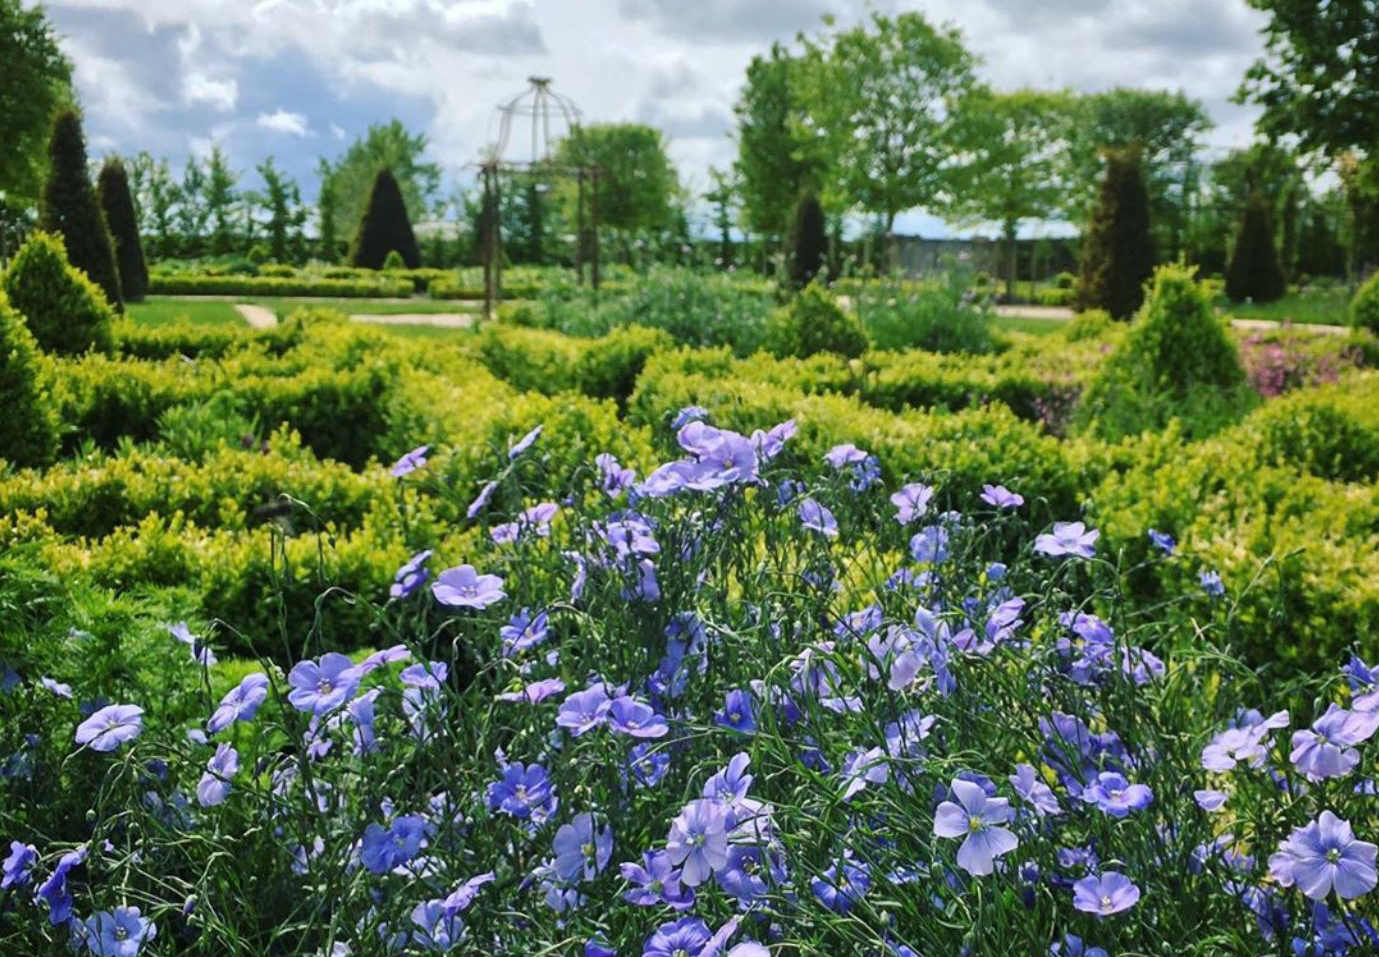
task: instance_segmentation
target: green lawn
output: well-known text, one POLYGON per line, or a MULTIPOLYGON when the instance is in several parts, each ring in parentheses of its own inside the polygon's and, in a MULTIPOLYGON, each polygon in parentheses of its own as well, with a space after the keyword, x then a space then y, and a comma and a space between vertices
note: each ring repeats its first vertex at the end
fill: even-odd
MULTIPOLYGON (((331 309, 350 314, 380 315, 478 313, 478 303, 439 301, 421 298, 402 302, 381 302, 364 299, 264 298, 248 297, 230 300, 150 296, 144 302, 128 304, 127 313, 132 320, 145 326, 165 326, 179 321, 199 325, 245 325, 244 321, 234 307, 236 302, 251 303, 269 308, 282 319, 301 308, 331 309)), ((447 334, 455 330, 437 330, 447 334)))
POLYGON ((144 302, 126 304, 126 312, 130 319, 144 326, 164 326, 176 323, 188 323, 196 325, 245 325, 244 321, 236 310, 233 302, 214 300, 183 300, 170 297, 150 296, 144 302))
POLYGON ((1221 307, 1225 313, 1237 318, 1262 319, 1306 323, 1344 325, 1348 323, 1349 290, 1343 286, 1335 289, 1309 291, 1305 293, 1293 291, 1277 302, 1265 304, 1228 303, 1221 307))
POLYGON ((261 305, 273 310, 282 319, 300 308, 327 309, 350 314, 386 315, 407 314, 461 314, 481 311, 481 304, 476 302, 436 300, 421 298, 411 299, 401 302, 360 299, 288 298, 246 298, 239 301, 261 305))
POLYGON ((992 321, 994 327, 997 331, 1020 332, 1036 335, 1046 335, 1057 331, 1068 322, 1064 319, 1052 319, 1021 317, 995 316, 992 321))

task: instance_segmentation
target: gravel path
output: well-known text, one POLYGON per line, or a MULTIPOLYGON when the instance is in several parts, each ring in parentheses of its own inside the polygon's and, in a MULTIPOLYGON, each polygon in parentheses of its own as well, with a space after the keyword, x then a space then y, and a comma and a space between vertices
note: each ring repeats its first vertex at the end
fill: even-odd
MULTIPOLYGON (((996 315, 1005 317, 1062 321, 1071 320, 1074 316, 1072 309, 1061 307, 1048 307, 1032 305, 999 305, 995 307, 996 315)), ((1232 324, 1235 328, 1249 330, 1273 330, 1284 324, 1273 320, 1232 318, 1232 324)), ((1324 324, 1292 323, 1292 327, 1304 331, 1321 334, 1344 335, 1350 331, 1346 326, 1324 324)))
POLYGON ((278 324, 277 316, 272 310, 262 306, 242 303, 234 305, 236 309, 249 325, 256 329, 272 329, 278 324))
POLYGON ((456 313, 439 313, 433 314, 418 313, 414 314, 353 314, 349 317, 354 321, 366 323, 389 325, 423 325, 458 329, 467 328, 473 325, 477 317, 475 313, 464 314, 456 313))

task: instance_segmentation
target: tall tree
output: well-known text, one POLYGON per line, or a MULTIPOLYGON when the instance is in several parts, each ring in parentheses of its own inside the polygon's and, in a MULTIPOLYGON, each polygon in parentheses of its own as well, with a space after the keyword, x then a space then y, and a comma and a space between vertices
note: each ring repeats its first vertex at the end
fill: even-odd
POLYGON ((832 199, 846 198, 881 218, 887 235, 892 233, 898 214, 919 207, 937 209, 951 188, 956 126, 952 121, 958 101, 972 88, 974 60, 954 27, 933 27, 921 13, 903 13, 893 18, 874 13, 869 23, 809 42, 804 95, 813 127, 826 142, 832 199))
POLYGON ((331 218, 338 235, 347 236, 355 235, 368 203, 378 171, 385 168, 390 170, 400 190, 410 219, 418 222, 426 217, 431 203, 440 187, 441 171, 438 165, 423 159, 428 143, 424 135, 410 133, 400 121, 394 119, 391 123, 371 125, 363 137, 356 139, 336 162, 321 161, 322 195, 329 197, 332 214, 331 218))
POLYGON ((266 218, 270 256, 277 263, 299 263, 302 259, 302 229, 306 218, 297 184, 276 167, 271 156, 256 168, 265 185, 258 199, 266 218))
POLYGON ((1220 270, 1226 259, 1226 239, 1237 230, 1248 203, 1256 196, 1261 196, 1271 204, 1270 219, 1277 227, 1280 258, 1287 270, 1296 246, 1295 232, 1299 205, 1305 191, 1302 172, 1295 154, 1275 144, 1262 142, 1243 149, 1233 150, 1211 166, 1206 207, 1198 214, 1208 222, 1198 242, 1205 240, 1211 243, 1209 248, 1195 250, 1201 261, 1220 270))
POLYGON ((59 113, 54 123, 50 142, 48 178, 44 186, 40 216, 40 229, 62 236, 68 261, 88 276, 105 294, 111 306, 122 311, 121 291, 111 235, 89 178, 86 148, 79 117, 75 111, 68 109, 59 113))
POLYGON ((1286 293, 1286 284, 1276 244, 1269 200, 1256 191, 1246 203, 1226 276, 1226 294, 1233 301, 1274 302, 1286 293))
POLYGON ((319 241, 318 257, 326 263, 335 263, 339 258, 339 240, 335 194, 335 185, 330 165, 325 159, 319 159, 317 169, 320 181, 317 203, 317 224, 319 241))
POLYGON ((206 199, 207 177, 200 163, 193 157, 188 159, 180 182, 176 188, 176 216, 177 230, 182 242, 182 253, 191 256, 201 255, 205 250, 206 229, 210 219, 210 212, 206 199))
POLYGON ((398 182, 389 170, 381 169, 376 175, 368 207, 360 223, 352 251, 351 263, 358 268, 381 269, 389 253, 395 252, 399 254, 407 268, 414 269, 420 267, 420 253, 398 182))
POLYGON ((1155 241, 1164 258, 1175 258, 1183 251, 1187 234, 1191 201, 1200 172, 1197 158, 1202 136, 1213 126, 1202 104, 1180 92, 1127 88, 1118 88, 1082 97, 1074 126, 1073 165, 1080 188, 1069 189, 1069 217, 1075 221, 1084 220, 1092 207, 1102 169, 1102 152, 1135 148, 1140 154, 1150 207, 1155 224, 1155 241))
POLYGON ((156 160, 146 152, 141 152, 131 160, 128 171, 140 232, 146 251, 154 258, 173 256, 175 209, 177 202, 177 186, 172 177, 166 160, 156 160))
POLYGON ((719 235, 719 251, 717 257, 717 266, 722 269, 729 269, 733 264, 732 228, 734 220, 734 205, 738 192, 738 181, 731 171, 727 172, 716 168, 710 168, 709 173, 713 186, 703 194, 703 198, 713 206, 713 224, 719 235))
POLYGON ((1143 303, 1144 285, 1152 275, 1155 262, 1150 226, 1150 211, 1138 150, 1130 149, 1108 151, 1105 158, 1105 170, 1098 202, 1083 238, 1078 289, 1079 308, 1103 308, 1115 319, 1128 320, 1143 303))
POLYGON ((1350 150, 1379 150, 1379 0, 1347 0, 1333 3, 1316 0, 1247 0, 1251 6, 1269 15, 1265 31, 1266 55, 1249 68, 1238 97, 1263 107, 1259 127, 1272 138, 1288 134, 1297 136, 1303 153, 1319 152, 1333 159, 1350 150))
POLYGON ((0 0, 0 74, 0 161, 0 191, 5 192, 5 204, 31 209, 39 199, 47 163, 46 147, 56 111, 75 102, 71 86, 72 66, 60 50, 56 37, 42 7, 27 4, 22 0, 0 0))
POLYGON ((116 157, 110 157, 103 165, 97 180, 98 197, 113 240, 122 296, 127 301, 142 301, 148 290, 149 276, 128 177, 123 163, 116 157))
POLYGON ((748 67, 745 82, 736 107, 738 154, 733 167, 739 184, 744 224, 753 232, 777 240, 786 234, 794 204, 807 184, 815 188, 822 186, 819 154, 811 147, 800 73, 802 63, 777 42, 768 54, 755 56, 748 67))
POLYGON ((205 163, 204 201, 211 228, 211 251, 217 255, 226 255, 233 250, 235 243, 234 217, 240 210, 240 200, 236 188, 239 176, 230 166, 228 158, 219 145, 214 145, 205 163))
POLYGON ((1065 202, 1074 101, 1068 94, 1025 90, 1005 94, 979 90, 964 100, 961 107, 965 119, 959 124, 965 136, 959 185, 948 211, 961 217, 1000 224, 1005 250, 1008 298, 1013 296, 1016 277, 1016 244, 1019 226, 1026 220, 1056 217, 1065 202))
MULTIPOLYGON (((670 229, 673 225, 674 203, 677 187, 677 173, 668 155, 662 132, 640 124, 599 124, 577 127, 558 144, 556 155, 556 165, 593 169, 597 171, 592 192, 600 225, 626 231, 670 229)), ((566 200, 574 199, 566 185, 566 200)))

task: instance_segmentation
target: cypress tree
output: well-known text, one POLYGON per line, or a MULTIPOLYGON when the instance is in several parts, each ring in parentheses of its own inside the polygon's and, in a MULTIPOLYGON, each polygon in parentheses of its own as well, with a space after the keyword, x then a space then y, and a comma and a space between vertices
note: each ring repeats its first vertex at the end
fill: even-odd
POLYGON ((1258 302, 1271 302, 1282 298, 1286 291, 1286 283, 1275 242, 1269 204, 1257 191, 1251 195, 1245 207, 1235 245, 1226 274, 1226 292, 1229 299, 1239 302, 1248 299, 1258 302))
POLYGON ((142 301, 147 293, 149 276, 127 174, 122 162, 113 156, 105 162, 98 177, 97 190, 101 206, 113 240, 122 296, 127 301, 142 301))
POLYGON ((825 216, 817 194, 811 190, 804 190, 796 205, 790 228, 788 273, 792 286, 796 289, 802 289, 823 271, 828 247, 825 216))
POLYGON ((39 229, 62 236, 70 263, 85 273, 104 293, 109 305, 122 312, 122 296, 112 237, 88 175, 86 148, 79 118, 75 111, 68 109, 59 113, 55 120, 50 145, 50 167, 41 202, 39 229))
POLYGON ((1096 206, 1083 241, 1078 292, 1078 309, 1083 310, 1095 308, 1103 309, 1117 320, 1129 319, 1143 303, 1145 284, 1153 274, 1155 258, 1150 226, 1149 204, 1138 150, 1107 151, 1105 174, 1096 206))
POLYGON ((389 252, 397 251, 408 269, 420 268, 420 256, 418 247, 399 186, 391 171, 385 168, 380 170, 375 179, 365 214, 360 224, 351 255, 351 263, 358 268, 381 269, 389 252))

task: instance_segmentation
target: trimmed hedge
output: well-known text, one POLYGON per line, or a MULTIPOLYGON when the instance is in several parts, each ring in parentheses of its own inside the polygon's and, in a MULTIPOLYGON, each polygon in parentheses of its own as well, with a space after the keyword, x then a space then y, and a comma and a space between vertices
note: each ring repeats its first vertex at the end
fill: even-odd
POLYGON ((370 280, 360 279, 333 279, 304 276, 294 278, 255 276, 217 276, 190 274, 170 275, 156 274, 150 277, 149 294, 154 295, 218 295, 270 297, 373 298, 409 298, 413 293, 413 283, 406 279, 385 277, 370 280))
POLYGON ((476 338, 478 357, 492 373, 522 391, 535 391, 547 395, 574 389, 594 398, 611 398, 623 403, 630 396, 649 356, 672 347, 670 337, 662 331, 635 326, 621 327, 598 339, 577 339, 553 332, 501 324, 488 325, 476 338))

